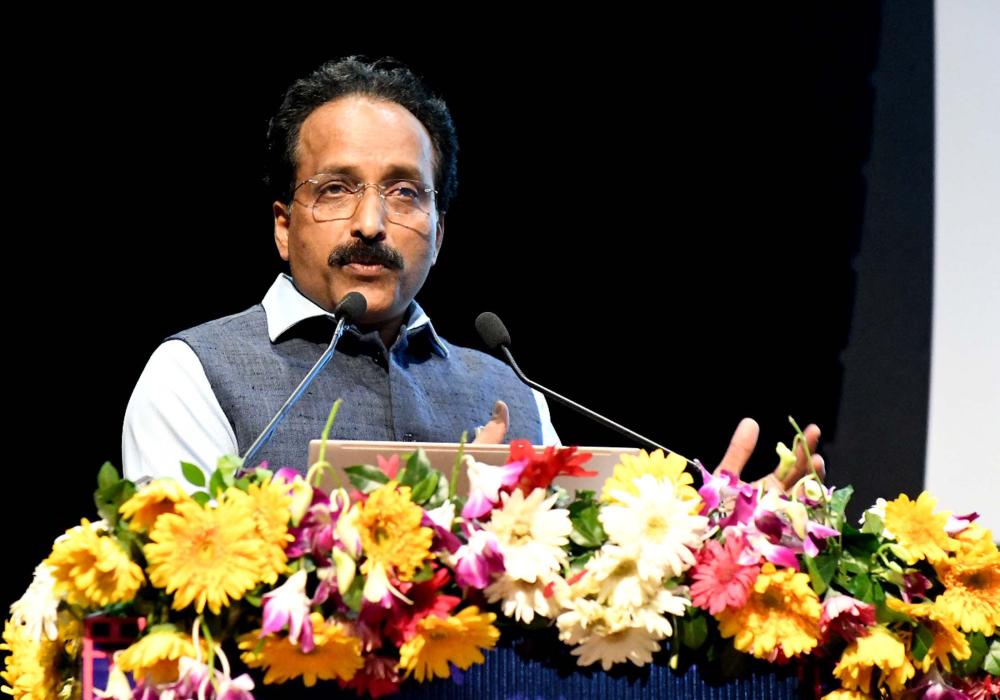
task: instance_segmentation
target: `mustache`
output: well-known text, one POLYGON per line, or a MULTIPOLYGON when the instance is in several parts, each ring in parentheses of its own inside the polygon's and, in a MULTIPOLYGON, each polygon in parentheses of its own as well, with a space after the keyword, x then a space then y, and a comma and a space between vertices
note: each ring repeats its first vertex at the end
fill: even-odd
POLYGON ((328 259, 329 266, 342 266, 353 263, 369 265, 378 264, 390 269, 402 270, 404 266, 404 258, 396 249, 380 243, 372 245, 346 244, 336 247, 331 253, 328 259))

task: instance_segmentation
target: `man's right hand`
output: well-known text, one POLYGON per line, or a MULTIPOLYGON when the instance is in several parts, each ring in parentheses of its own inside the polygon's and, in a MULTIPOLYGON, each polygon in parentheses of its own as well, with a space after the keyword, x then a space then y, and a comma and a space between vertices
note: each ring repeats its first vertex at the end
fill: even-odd
POLYGON ((476 436, 471 442, 471 444, 503 444, 509 425, 509 410, 507 405, 502 401, 498 400, 494 405, 492 415, 490 419, 485 425, 478 428, 476 436))

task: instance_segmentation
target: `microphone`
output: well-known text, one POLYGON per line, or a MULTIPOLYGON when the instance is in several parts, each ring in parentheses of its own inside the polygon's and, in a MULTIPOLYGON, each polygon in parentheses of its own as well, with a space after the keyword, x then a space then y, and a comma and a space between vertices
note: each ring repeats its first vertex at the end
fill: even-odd
POLYGON ((299 399, 315 378, 331 359, 338 343, 347 325, 360 320, 367 310, 367 299, 359 292, 351 291, 335 307, 333 314, 338 320, 329 346, 251 445, 243 457, 244 468, 258 454, 260 450, 270 439, 274 432, 289 410, 299 399))
MULTIPOLYGON (((498 316, 491 312, 483 312, 476 318, 475 327, 483 343, 492 351, 500 349, 518 378, 528 386, 537 390, 546 396, 568 407, 594 421, 652 449, 660 449, 669 454, 673 451, 553 391, 527 378, 515 361, 509 348, 511 344, 510 334, 498 316)), ((695 463, 685 458, 688 463, 694 465, 695 463)))

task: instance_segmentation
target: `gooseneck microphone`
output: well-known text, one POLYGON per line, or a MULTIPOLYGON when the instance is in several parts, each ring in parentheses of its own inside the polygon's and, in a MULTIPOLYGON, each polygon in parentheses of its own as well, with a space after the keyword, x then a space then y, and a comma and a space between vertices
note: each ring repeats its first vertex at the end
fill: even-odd
MULTIPOLYGON (((510 334, 498 316, 491 312, 483 312, 476 318, 475 326, 482 341, 492 351, 498 348, 502 351, 511 367, 520 380, 530 387, 537 390, 546 396, 568 407, 594 421, 652 449, 660 449, 668 453, 673 451, 543 386, 527 378, 515 361, 509 348, 511 344, 510 334)), ((691 460, 685 460, 689 463, 694 464, 691 460)))
POLYGON ((249 465, 262 448, 270 439, 272 435, 289 410, 299 399, 315 378, 330 360, 347 325, 362 319, 367 309, 367 301, 361 293, 355 291, 347 294, 334 309, 333 315, 338 320, 329 346, 248 449, 243 457, 244 468, 249 465))

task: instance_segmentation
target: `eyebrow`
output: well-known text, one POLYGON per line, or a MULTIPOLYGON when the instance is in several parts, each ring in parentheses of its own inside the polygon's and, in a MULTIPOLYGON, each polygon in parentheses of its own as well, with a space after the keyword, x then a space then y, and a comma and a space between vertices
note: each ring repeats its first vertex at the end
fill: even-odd
MULTIPOLYGON (((423 176, 419 169, 413 166, 400 164, 392 164, 385 171, 381 180, 398 178, 422 181, 423 176)), ((330 174, 339 174, 348 175, 357 179, 363 179, 358 168, 354 166, 329 163, 320 168, 319 173, 330 174)))

